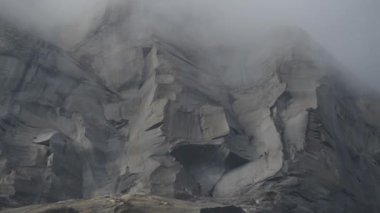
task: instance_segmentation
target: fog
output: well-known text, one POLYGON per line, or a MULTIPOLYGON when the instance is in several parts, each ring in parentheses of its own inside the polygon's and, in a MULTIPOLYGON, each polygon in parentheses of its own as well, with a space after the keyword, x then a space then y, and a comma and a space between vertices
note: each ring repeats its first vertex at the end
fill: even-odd
POLYGON ((53 42, 58 42, 63 33, 66 34, 70 34, 70 41, 64 41, 70 43, 81 38, 92 26, 94 20, 102 14, 108 2, 107 0, 0 0, 0 17, 9 20, 15 25, 21 28, 53 42))
MULTIPOLYGON (((367 82, 380 90, 379 82, 380 78, 380 20, 380 1, 375 0, 248 0, 143 0, 137 1, 143 9, 135 20, 137 25, 143 25, 144 33, 153 31, 164 36, 169 36, 173 39, 178 38, 188 38, 183 41, 216 46, 221 43, 228 43, 239 42, 242 46, 246 42, 250 42, 262 32, 276 25, 286 25, 295 26, 303 29, 332 54, 338 61, 363 78, 367 82)), ((6 18, 14 23, 54 42, 64 35, 64 43, 72 44, 80 40, 102 16, 107 4, 111 4, 118 0, 0 0, 0 16, 6 18)))

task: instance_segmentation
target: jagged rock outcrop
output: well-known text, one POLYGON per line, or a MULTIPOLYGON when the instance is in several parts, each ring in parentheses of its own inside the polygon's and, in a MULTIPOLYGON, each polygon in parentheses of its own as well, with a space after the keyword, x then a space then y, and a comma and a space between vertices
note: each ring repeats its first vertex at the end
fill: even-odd
MULTIPOLYGON (((0 76, 2 84, 0 94, 0 206, 8 208, 34 204, 40 205, 4 210, 10 212, 239 212, 380 212, 380 167, 380 97, 376 92, 354 86, 329 56, 303 32, 296 29, 276 31, 275 43, 260 66, 260 76, 252 66, 244 70, 245 75, 254 75, 241 84, 231 81, 218 69, 225 65, 207 63, 207 53, 196 59, 189 56, 185 47, 148 36, 132 36, 128 27, 129 12, 121 4, 106 13, 102 23, 72 51, 67 51, 18 30, 4 22, 0 22, 0 76), (75 200, 53 204, 45 204, 69 199, 75 200), (112 197, 94 198, 103 195, 112 195, 112 197)), ((220 58, 230 55, 224 52, 220 58)), ((237 66, 236 75, 241 74, 237 66)))

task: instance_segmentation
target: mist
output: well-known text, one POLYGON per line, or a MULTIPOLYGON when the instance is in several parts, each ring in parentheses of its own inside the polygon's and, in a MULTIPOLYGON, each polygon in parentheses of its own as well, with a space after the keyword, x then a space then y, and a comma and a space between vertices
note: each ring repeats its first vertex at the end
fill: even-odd
MULTIPOLYGON (((181 42, 187 42, 191 45, 205 47, 215 47, 221 44, 227 44, 244 46, 252 43, 266 31, 276 26, 292 26, 300 28, 307 32, 342 64, 359 76, 366 82, 380 90, 379 82, 380 78, 380 13, 380 2, 376 0, 281 0, 240 0, 236 1, 220 0, 143 0, 137 1, 140 6, 136 9, 135 26, 140 25, 141 34, 152 32, 166 39, 181 42)), ((98 22, 109 4, 114 4, 115 0, 11 0, 0 0, 0 16, 19 26, 53 42, 59 42, 71 46, 81 40, 98 22)))
POLYGON ((107 0, 24 0, 0 0, 0 17, 10 22, 19 28, 32 33, 44 39, 54 43, 58 43, 64 45, 70 45, 83 38, 83 37, 93 26, 103 13, 108 2, 107 0))

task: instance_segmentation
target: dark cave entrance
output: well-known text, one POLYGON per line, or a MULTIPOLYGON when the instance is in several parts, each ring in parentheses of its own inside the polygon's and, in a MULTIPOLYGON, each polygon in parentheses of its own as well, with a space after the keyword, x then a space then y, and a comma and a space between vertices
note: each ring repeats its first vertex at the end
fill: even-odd
POLYGON ((243 158, 236 154, 232 152, 227 148, 223 145, 211 145, 188 144, 184 145, 180 145, 174 148, 171 154, 183 167, 187 174, 193 178, 200 186, 200 194, 204 196, 212 196, 212 190, 216 184, 225 173, 231 170, 241 166, 251 161, 243 158))
POLYGON ((229 150, 224 147, 220 145, 200 145, 190 144, 188 145, 181 145, 176 147, 171 153, 175 158, 183 167, 189 175, 191 175, 196 182, 200 184, 200 194, 204 196, 211 196, 211 192, 214 186, 222 175, 224 174, 226 169, 225 164, 225 160, 229 154, 229 150))

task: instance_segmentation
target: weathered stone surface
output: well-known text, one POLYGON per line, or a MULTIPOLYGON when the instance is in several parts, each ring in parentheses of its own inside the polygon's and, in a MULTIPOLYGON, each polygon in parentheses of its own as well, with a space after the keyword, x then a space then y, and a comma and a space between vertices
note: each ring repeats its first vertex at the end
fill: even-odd
MULTIPOLYGON (((266 55, 258 57, 246 48, 243 52, 248 59, 229 64, 229 70, 236 70, 236 74, 218 70, 225 65, 208 63, 207 53, 217 54, 219 48, 192 58, 185 46, 178 47, 161 39, 152 39, 150 35, 139 38, 128 29, 128 19, 133 17, 123 3, 107 12, 101 25, 73 50, 69 52, 18 30, 4 22, 0 22, 0 147, 0 208, 39 204, 5 211, 11 212, 217 212, 379 212, 380 179, 380 95, 363 87, 355 86, 339 72, 340 67, 329 59, 327 54, 303 32, 295 29, 277 31, 267 39, 273 39, 273 45, 266 55), (241 85, 227 80, 231 75, 249 75, 241 85), (262 64, 256 68, 250 66, 261 60, 262 64), (255 63, 244 64, 251 56, 255 63), (93 198, 101 195, 112 195, 111 197, 93 198), (45 204, 63 200, 71 200, 53 204, 45 204)), ((225 48, 223 54, 213 56, 223 60, 227 56, 236 56, 236 51, 225 48)))
POLYGON ((93 193, 95 188, 100 189, 105 186, 110 176, 114 176, 113 166, 107 165, 107 161, 115 162, 114 156, 104 157, 99 152, 118 154, 121 140, 109 133, 117 131, 104 119, 102 106, 98 103, 111 99, 113 95, 97 82, 96 78, 82 70, 70 56, 52 45, 36 39, 14 40, 18 37, 27 37, 5 23, 1 32, 7 31, 8 34, 3 35, 2 40, 6 40, 8 46, 14 46, 13 50, 5 48, 1 49, 1 74, 4 81, 9 83, 2 85, 1 96, 2 103, 1 132, 1 156, 4 166, 1 170, 5 172, 2 176, 4 187, 1 197, 4 201, 3 205, 17 205, 48 201, 55 201, 72 198, 80 198, 93 193), (24 53, 26 51, 31 51, 29 56, 24 53), (17 49, 24 50, 18 53, 17 49), (93 174, 98 171, 98 175, 93 174))
POLYGON ((220 138, 229 134, 229 128, 224 111, 222 107, 218 107, 207 105, 200 107, 201 124, 203 135, 205 138, 210 139, 220 138))

